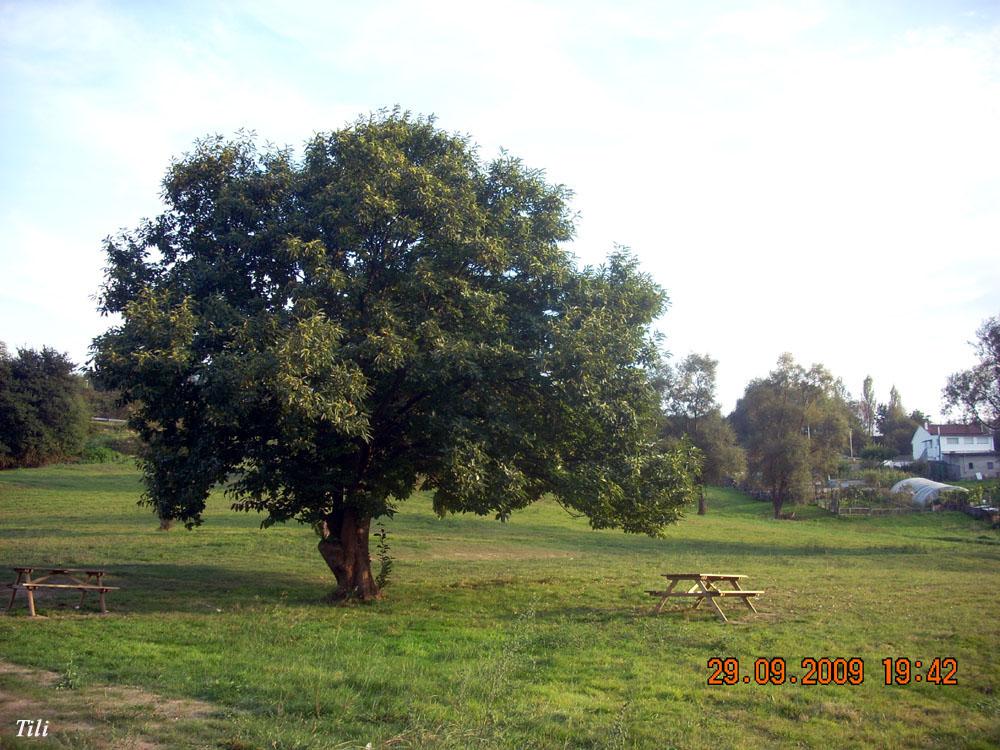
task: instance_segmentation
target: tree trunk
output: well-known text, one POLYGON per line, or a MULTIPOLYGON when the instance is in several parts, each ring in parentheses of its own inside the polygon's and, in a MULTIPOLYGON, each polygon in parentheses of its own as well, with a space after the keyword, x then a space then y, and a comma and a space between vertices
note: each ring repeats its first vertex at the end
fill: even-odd
POLYGON ((772 491, 772 500, 774 515, 772 516, 776 519, 781 519, 781 510, 783 505, 784 499, 783 495, 781 493, 772 491))
POLYGON ((707 511, 707 506, 705 489, 702 485, 699 497, 698 508, 697 515, 705 515, 707 511))
POLYGON ((380 597, 380 593, 371 572, 369 545, 370 517, 361 516, 356 509, 347 507, 336 511, 324 520, 324 537, 318 545, 319 551, 336 578, 338 585, 330 597, 335 600, 356 599, 367 601, 380 597))

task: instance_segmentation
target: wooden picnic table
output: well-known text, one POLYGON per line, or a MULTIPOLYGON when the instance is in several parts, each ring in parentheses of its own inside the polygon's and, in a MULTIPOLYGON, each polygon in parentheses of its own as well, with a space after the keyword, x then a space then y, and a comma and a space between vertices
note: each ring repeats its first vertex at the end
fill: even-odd
POLYGON ((740 581, 747 578, 747 575, 735 574, 697 573, 662 573, 669 582, 666 590, 647 590, 648 594, 662 598, 654 609, 654 613, 660 613, 669 598, 678 597, 695 599, 693 609, 697 609, 707 600, 715 610, 719 618, 724 622, 728 621, 717 600, 726 597, 738 597, 753 612, 757 612, 750 599, 765 593, 763 590, 745 590, 741 588, 740 581), (686 591, 674 591, 680 581, 690 581, 694 584, 686 591), (729 582, 731 589, 720 589, 717 584, 723 582, 729 582))
POLYGON ((88 591, 98 591, 101 614, 107 614, 105 595, 107 591, 116 590, 120 587, 110 586, 103 584, 104 570, 94 569, 14 567, 17 576, 14 582, 6 585, 12 592, 5 614, 10 612, 13 607, 18 591, 24 590, 28 600, 29 613, 31 617, 37 617, 33 592, 38 589, 75 589, 81 591, 81 597, 76 609, 80 609, 88 591), (41 575, 31 578, 34 571, 38 571, 41 575), (61 580, 61 582, 49 582, 53 578, 61 580))

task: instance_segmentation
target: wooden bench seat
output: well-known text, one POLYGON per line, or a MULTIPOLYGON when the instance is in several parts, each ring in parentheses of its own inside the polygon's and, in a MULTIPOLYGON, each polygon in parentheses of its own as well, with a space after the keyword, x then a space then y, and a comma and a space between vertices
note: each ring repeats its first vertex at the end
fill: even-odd
POLYGON ((681 592, 673 591, 661 591, 647 590, 647 593, 652 596, 671 597, 669 598, 682 597, 705 597, 706 595, 713 596, 717 594, 717 592, 708 592, 708 595, 704 592, 698 591, 681 592))
POLYGON ((706 591, 672 592, 652 590, 647 590, 648 594, 654 596, 685 597, 704 597, 727 596, 736 596, 749 597, 762 595, 766 593, 764 590, 732 590, 706 591))

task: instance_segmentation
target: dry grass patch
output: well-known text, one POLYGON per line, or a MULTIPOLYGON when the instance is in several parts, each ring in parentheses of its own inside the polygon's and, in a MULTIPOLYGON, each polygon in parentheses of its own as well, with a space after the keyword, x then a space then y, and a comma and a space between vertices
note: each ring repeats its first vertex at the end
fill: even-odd
POLYGON ((18 719, 48 721, 48 733, 44 739, 47 747, 90 748, 97 750, 160 750, 164 748, 209 747, 201 738, 180 739, 177 733, 188 734, 190 728, 185 724, 206 726, 223 715, 218 708, 202 701, 170 698, 137 687, 110 685, 75 686, 71 669, 67 674, 25 667, 0 660, 0 748, 29 747, 37 738, 18 738, 18 719))

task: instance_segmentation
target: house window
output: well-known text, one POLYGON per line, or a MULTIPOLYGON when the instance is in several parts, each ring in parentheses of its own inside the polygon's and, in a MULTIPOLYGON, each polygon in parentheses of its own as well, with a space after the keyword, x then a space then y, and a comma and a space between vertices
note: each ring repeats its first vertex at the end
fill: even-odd
POLYGON ((974 469, 974 464, 971 462, 969 462, 968 465, 969 470, 970 470, 974 469))
POLYGON ((981 444, 989 444, 990 440, 991 439, 987 436, 982 436, 980 437, 976 437, 976 443, 981 444))
POLYGON ((965 437, 964 440, 965 444, 972 444, 976 441, 974 437, 965 437))
POLYGON ((992 470, 994 469, 994 462, 990 461, 988 461, 987 464, 987 469, 992 470))
POLYGON ((947 444, 951 445, 958 444, 959 442, 959 438, 955 437, 947 437, 946 440, 947 444))

